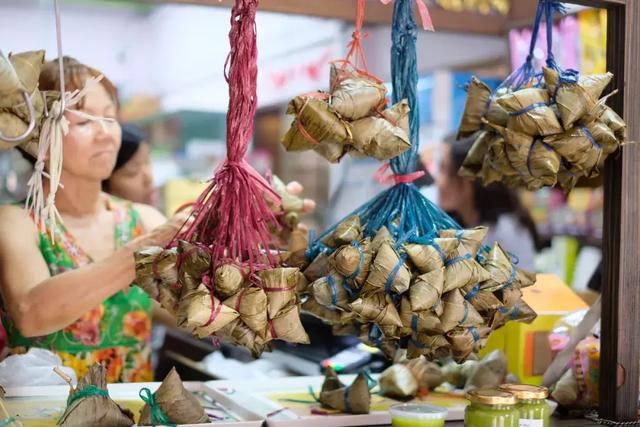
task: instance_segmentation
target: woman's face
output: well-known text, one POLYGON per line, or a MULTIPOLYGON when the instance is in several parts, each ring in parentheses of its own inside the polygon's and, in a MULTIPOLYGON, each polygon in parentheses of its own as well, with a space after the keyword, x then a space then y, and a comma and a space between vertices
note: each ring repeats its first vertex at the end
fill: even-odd
POLYGON ((149 147, 147 143, 142 143, 130 160, 114 172, 109 180, 109 192, 118 197, 138 203, 153 204, 155 196, 151 166, 149 147))
POLYGON ((66 173, 85 179, 101 181, 109 177, 115 165, 121 141, 121 128, 116 119, 116 105, 106 90, 102 85, 98 84, 89 88, 83 100, 83 106, 77 110, 95 117, 104 118, 112 120, 94 120, 88 119, 80 114, 70 111, 65 114, 69 121, 69 131, 64 138, 64 148, 63 153, 64 159, 63 168, 66 173))
POLYGON ((473 186, 472 182, 459 176, 452 163, 451 154, 451 149, 447 146, 442 156, 440 164, 439 173, 436 178, 436 182, 438 189, 438 199, 440 207, 447 212, 457 212, 471 200, 473 199, 473 186))

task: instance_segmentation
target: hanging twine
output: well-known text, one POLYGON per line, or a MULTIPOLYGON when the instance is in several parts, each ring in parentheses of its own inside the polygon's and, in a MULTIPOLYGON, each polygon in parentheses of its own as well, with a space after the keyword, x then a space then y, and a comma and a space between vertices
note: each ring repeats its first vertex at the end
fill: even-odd
MULTIPOLYGON (((46 225, 52 226, 57 222, 61 222, 61 218, 55 205, 55 199, 58 189, 64 187, 60 181, 62 172, 64 136, 69 132, 69 122, 64 113, 76 114, 86 120, 99 122, 101 126, 105 126, 105 122, 114 122, 113 119, 93 116, 78 110, 73 109, 94 85, 98 85, 103 76, 94 77, 87 80, 83 89, 70 92, 63 92, 64 99, 55 101, 43 123, 39 138, 37 157, 33 172, 27 184, 28 188, 27 198, 25 203, 27 211, 33 216, 40 229, 44 230, 46 225), (45 199, 44 177, 49 180, 48 193, 45 199), (48 172, 44 169, 48 161, 48 172)), ((54 239, 53 231, 51 231, 51 239, 54 239)))
POLYGON ((256 88, 257 74, 257 51, 255 18, 258 0, 237 0, 231 14, 231 28, 229 35, 231 50, 225 63, 225 77, 229 85, 229 104, 227 118, 227 157, 215 174, 209 185, 194 204, 193 223, 177 237, 192 242, 198 242, 211 247, 212 267, 226 259, 233 260, 248 266, 250 271, 277 264, 277 258, 269 252, 270 235, 269 226, 279 228, 277 220, 264 197, 271 198, 275 205, 280 206, 280 199, 265 179, 261 176, 244 160, 253 131, 253 123, 257 102, 256 88))

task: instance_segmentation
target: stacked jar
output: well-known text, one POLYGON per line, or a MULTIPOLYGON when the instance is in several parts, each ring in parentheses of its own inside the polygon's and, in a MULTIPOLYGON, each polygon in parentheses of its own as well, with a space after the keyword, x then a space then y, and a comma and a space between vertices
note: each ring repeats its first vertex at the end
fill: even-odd
POLYGON ((550 408, 545 401, 549 391, 543 387, 507 384, 502 386, 498 389, 478 389, 467 392, 467 398, 470 403, 465 412, 465 427, 549 427, 550 408))

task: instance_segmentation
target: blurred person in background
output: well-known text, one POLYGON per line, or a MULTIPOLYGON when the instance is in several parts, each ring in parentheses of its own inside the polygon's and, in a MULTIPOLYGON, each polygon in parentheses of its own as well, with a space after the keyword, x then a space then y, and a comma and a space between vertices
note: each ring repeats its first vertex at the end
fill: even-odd
POLYGON ((114 169, 109 179, 103 181, 103 190, 117 197, 136 203, 155 205, 156 201, 156 192, 154 188, 154 182, 151 165, 150 152, 150 145, 143 130, 132 124, 121 124, 122 130, 121 144, 114 169))
POLYGON ((474 136, 455 141, 455 136, 451 135, 445 138, 445 146, 440 165, 440 169, 437 180, 439 206, 450 214, 464 227, 489 226, 489 231, 484 243, 490 245, 497 241, 504 249, 516 255, 519 260, 518 267, 534 271, 534 259, 538 242, 538 236, 535 224, 529 213, 522 204, 516 192, 498 182, 486 187, 478 180, 472 180, 458 175, 458 171, 473 143, 474 136))

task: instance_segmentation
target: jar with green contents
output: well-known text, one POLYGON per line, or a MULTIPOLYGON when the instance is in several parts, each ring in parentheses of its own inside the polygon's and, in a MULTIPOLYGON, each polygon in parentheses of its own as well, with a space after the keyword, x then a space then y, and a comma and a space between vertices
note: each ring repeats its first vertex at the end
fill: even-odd
POLYGON ((502 390, 508 392, 514 395, 518 401, 517 405, 520 415, 520 427, 549 427, 549 423, 551 411, 549 406, 546 401, 548 394, 548 389, 544 387, 521 384, 506 384, 499 387, 502 390))
POLYGON ((470 402, 465 411, 465 427, 518 427, 520 414, 516 406, 517 400, 515 396, 511 393, 495 389, 477 389, 468 392, 466 397, 470 402))

